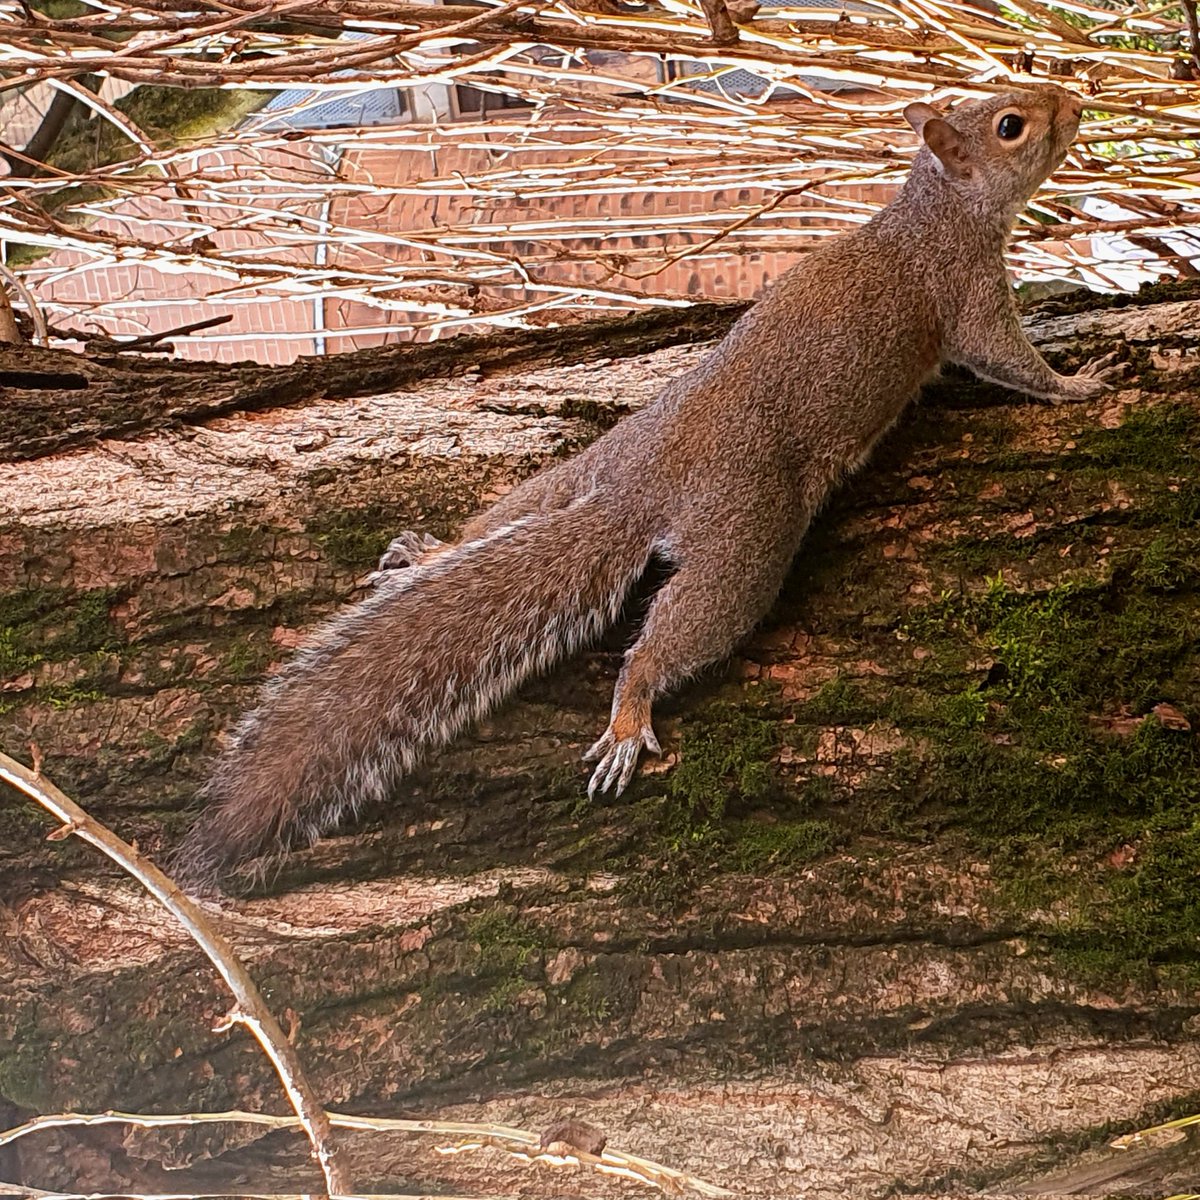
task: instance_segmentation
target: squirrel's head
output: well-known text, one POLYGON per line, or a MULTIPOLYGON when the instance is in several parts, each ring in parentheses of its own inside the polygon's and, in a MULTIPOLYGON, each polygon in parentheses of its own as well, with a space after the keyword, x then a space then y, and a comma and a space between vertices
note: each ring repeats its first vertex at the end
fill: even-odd
POLYGON ((923 102, 909 104, 904 111, 906 120, 923 141, 925 147, 917 162, 934 170, 958 191, 997 215, 1010 218, 1028 202, 1042 182, 1061 164, 1078 128, 1082 107, 1080 97, 1053 84, 1028 85, 981 101, 968 101, 944 113, 923 102))

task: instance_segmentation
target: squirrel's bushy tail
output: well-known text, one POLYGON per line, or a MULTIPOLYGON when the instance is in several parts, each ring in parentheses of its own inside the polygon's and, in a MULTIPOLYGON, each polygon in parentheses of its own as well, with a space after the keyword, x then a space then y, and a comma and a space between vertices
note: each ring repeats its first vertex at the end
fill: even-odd
POLYGON ((175 861, 176 877, 193 887, 211 886, 221 872, 255 856, 311 841, 366 801, 385 798, 398 779, 432 747, 444 743, 515 690, 524 680, 581 646, 614 621, 630 587, 646 567, 653 549, 651 530, 630 527, 638 518, 616 512, 599 492, 577 500, 564 509, 527 518, 385 582, 375 594, 331 620, 266 689, 261 705, 241 722, 204 790, 208 805, 183 842, 175 861))

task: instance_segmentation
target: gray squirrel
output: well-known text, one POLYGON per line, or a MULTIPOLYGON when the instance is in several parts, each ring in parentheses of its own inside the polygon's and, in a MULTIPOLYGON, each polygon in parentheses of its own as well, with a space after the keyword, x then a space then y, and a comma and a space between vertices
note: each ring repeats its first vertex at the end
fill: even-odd
POLYGON ((652 404, 627 417, 584 451, 537 474, 466 525, 457 546, 409 533, 395 540, 382 561, 375 593, 331 619, 266 689, 259 707, 242 720, 204 789, 207 803, 175 859, 180 879, 202 891, 248 859, 315 840, 366 801, 382 800, 420 760, 505 699, 525 680, 580 649, 615 621, 631 587, 655 558, 673 572, 656 594, 618 678, 608 728, 585 756, 595 762, 588 795, 628 786, 642 751, 660 752, 652 725, 652 702, 708 664, 724 659, 769 609, 814 515, 837 482, 860 466, 924 383, 945 363, 961 364, 982 378, 1055 403, 1095 396, 1123 369, 1111 353, 1067 377, 1053 371, 1023 334, 1002 256, 1015 217, 1061 161, 1078 129, 1082 105, 1076 95, 1052 85, 1038 85, 963 104, 944 115, 926 103, 910 103, 903 115, 923 142, 899 196, 869 223, 816 249, 781 277, 696 368, 667 384, 652 404))

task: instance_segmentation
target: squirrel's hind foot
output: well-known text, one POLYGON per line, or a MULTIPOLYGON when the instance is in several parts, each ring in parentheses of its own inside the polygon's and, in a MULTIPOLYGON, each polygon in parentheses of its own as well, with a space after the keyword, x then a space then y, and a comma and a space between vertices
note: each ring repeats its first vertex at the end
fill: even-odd
POLYGON ((613 789, 616 796, 620 796, 633 778, 643 748, 654 754, 661 754, 661 749, 651 726, 647 724, 632 736, 620 739, 616 737, 611 726, 605 733, 584 755, 584 761, 597 761, 588 785, 588 796, 591 800, 597 794, 613 789))
POLYGON ((1072 376, 1066 377, 1063 395, 1050 398, 1055 405, 1071 400, 1082 400, 1091 399, 1113 388, 1128 371, 1128 363, 1123 361, 1120 351, 1114 351, 1086 363, 1072 376))
POLYGON ((407 531, 392 539, 379 561, 376 570, 368 576, 367 581, 370 585, 378 585, 396 571, 410 569, 421 566, 449 548, 447 544, 427 534, 407 531))

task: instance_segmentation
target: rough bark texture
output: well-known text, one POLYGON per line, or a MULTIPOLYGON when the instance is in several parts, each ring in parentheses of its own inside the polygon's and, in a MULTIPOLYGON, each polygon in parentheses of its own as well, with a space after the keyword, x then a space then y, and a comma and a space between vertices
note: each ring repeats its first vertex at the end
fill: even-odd
MULTIPOLYGON (((536 686, 402 787, 393 805, 296 859, 267 888, 228 904, 225 919, 272 1003, 301 1015, 298 1045, 333 1107, 385 1114, 457 1114, 540 1128, 572 1114, 604 1128, 610 1140, 753 1196, 880 1196, 891 1193, 1162 1194, 1194 1183, 1200 1160, 1187 1142, 1114 1156, 1107 1136, 1200 1105, 1197 785, 1200 427, 1195 349, 1200 302, 1183 292, 1080 313, 1039 314, 1034 335, 1069 361, 1124 337, 1135 373, 1128 387, 1092 405, 1050 409, 963 379, 940 383, 820 523, 770 621, 731 665, 688 689, 659 715, 665 753, 622 800, 585 805, 579 753, 603 726, 624 632, 536 686)), ((377 352, 272 371, 84 360, 20 347, 0 355, 8 465, 0 469, 0 746, 19 754, 36 740, 51 776, 102 820, 155 853, 178 836, 206 757, 262 677, 320 617, 350 597, 393 532, 414 527, 449 536, 468 513, 553 456, 571 452, 698 357, 731 314, 670 314, 610 325, 600 348, 585 327, 524 340, 377 352)), ((67 1109, 282 1108, 277 1086, 247 1038, 210 1033, 228 1003, 201 959, 137 892, 83 846, 42 840, 49 825, 29 804, 0 797, 0 1115, 67 1109)), ((296 1139, 238 1129, 186 1138, 48 1133, 7 1155, 0 1177, 75 1189, 312 1185, 296 1139)), ((440 1157, 429 1140, 346 1138, 360 1190, 441 1186, 473 1194, 600 1197, 630 1194, 621 1181, 521 1165, 495 1152, 440 1157)))

